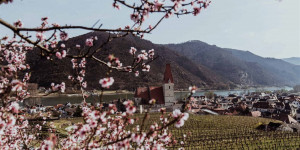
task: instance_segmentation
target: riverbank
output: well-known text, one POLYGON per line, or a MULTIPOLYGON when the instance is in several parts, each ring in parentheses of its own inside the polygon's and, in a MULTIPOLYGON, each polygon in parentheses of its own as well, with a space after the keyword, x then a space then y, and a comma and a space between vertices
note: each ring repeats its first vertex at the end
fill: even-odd
MULTIPOLYGON (((292 87, 286 86, 281 87, 277 86, 263 87, 256 86, 254 87, 243 88, 227 89, 220 89, 222 90, 214 89, 199 89, 195 92, 201 92, 216 91, 246 91, 251 90, 249 91, 254 91, 256 90, 261 92, 262 91, 267 91, 282 90, 282 89, 285 90, 289 91, 293 89, 292 87)), ((173 92, 189 92, 191 91, 185 90, 176 90, 173 92)))
MULTIPOLYGON (((36 104, 42 104, 45 106, 54 106, 58 104, 64 104, 68 102, 73 103, 71 104, 81 103, 83 99, 81 94, 80 93, 70 94, 62 94, 54 93, 47 96, 40 96, 28 98, 28 99, 24 101, 27 101, 29 105, 36 104)), ((103 94, 101 102, 106 102, 108 103, 118 99, 133 99, 134 97, 134 92, 127 91, 123 90, 125 91, 104 91, 103 94)), ((207 90, 211 91, 220 96, 227 96, 230 94, 237 94, 239 95, 246 94, 249 92, 257 92, 258 89, 252 88, 254 89, 250 89, 228 90, 207 90)), ((95 103, 100 102, 100 97, 101 91, 95 91, 90 93, 90 95, 85 100, 89 103, 95 103)), ((174 94, 175 94, 175 99, 177 100, 187 98, 189 94, 189 91, 180 91, 176 90, 174 94)), ((264 90, 267 91, 282 90, 280 89, 284 89, 280 87, 265 87, 264 90)), ((199 91, 196 91, 196 93, 194 93, 194 96, 199 96, 206 95, 204 94, 208 91, 201 91, 203 90, 199 91)), ((285 90, 289 90, 289 88, 285 88, 285 90)))
MULTIPOLYGON (((37 98, 48 97, 58 97, 62 96, 71 97, 78 97, 82 96, 82 93, 79 91, 72 93, 54 93, 48 94, 42 93, 38 93, 33 96, 30 97, 33 97, 37 98)), ((116 95, 129 94, 133 94, 135 93, 130 91, 124 90, 113 90, 111 91, 103 91, 103 95, 116 95)), ((101 95, 102 91, 96 90, 92 91, 93 92, 88 91, 89 96, 90 95, 101 95)))

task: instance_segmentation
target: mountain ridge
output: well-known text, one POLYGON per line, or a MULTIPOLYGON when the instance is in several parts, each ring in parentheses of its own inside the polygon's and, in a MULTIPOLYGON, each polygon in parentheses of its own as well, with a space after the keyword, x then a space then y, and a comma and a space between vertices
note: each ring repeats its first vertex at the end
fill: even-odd
POLYGON ((296 65, 300 65, 300 57, 292 57, 288 58, 285 58, 281 59, 289 63, 296 65))
POLYGON ((271 58, 265 58, 254 54, 248 51, 244 51, 240 50, 225 48, 221 48, 214 45, 210 45, 204 42, 196 40, 192 40, 178 44, 164 44, 169 48, 186 56, 195 62, 203 65, 215 71, 228 79, 233 82, 237 84, 246 85, 273 85, 277 86, 284 85, 293 85, 296 81, 296 83, 300 83, 300 78, 296 75, 300 73, 300 68, 296 66, 283 61, 279 59, 271 58))
MULTIPOLYGON (((192 84, 203 88, 224 89, 233 88, 235 84, 214 73, 215 72, 202 65, 194 63, 187 58, 175 52, 164 46, 158 45, 146 40, 141 39, 131 35, 121 38, 119 38, 114 40, 103 48, 100 53, 96 55, 98 57, 106 61, 109 54, 113 54, 117 57, 119 57, 124 66, 131 64, 130 58, 132 57, 129 52, 130 47, 136 47, 139 51, 143 49, 149 50, 150 49, 155 49, 155 54, 160 57, 150 64, 151 68, 149 73, 141 72, 139 77, 135 78, 133 73, 130 74, 126 73, 112 72, 109 74, 115 78, 115 83, 110 89, 122 89, 133 90, 139 86, 146 86, 161 85, 163 80, 163 75, 166 63, 171 63, 171 66, 176 89, 185 89, 192 84)), ((32 75, 31 82, 40 84, 38 86, 48 87, 52 82, 59 83, 63 81, 66 82, 67 86, 72 86, 71 82, 67 80, 68 75, 73 73, 70 58, 66 58, 59 60, 54 57, 55 61, 50 61, 45 58, 41 58, 38 53, 40 51, 33 51, 27 55, 29 63, 32 69, 32 75)), ((99 80, 106 76, 107 69, 108 68, 92 60, 87 61, 86 77, 89 89, 100 89, 99 80)), ((101 45, 109 35, 106 33, 92 32, 83 35, 71 38, 65 42, 66 48, 71 48, 70 53, 74 53, 71 47, 77 44, 84 45, 85 39, 86 39, 92 36, 97 36, 98 40, 95 44, 95 48, 101 45)))
MULTIPOLYGON (((155 55, 160 57, 150 64, 151 68, 149 73, 144 72, 140 72, 140 77, 135 78, 133 73, 122 73, 113 71, 108 74, 115 78, 115 82, 110 89, 113 90, 126 89, 131 91, 140 86, 157 86, 162 84, 165 65, 170 62, 174 79, 176 89, 185 89, 191 85, 195 85, 203 89, 232 89, 237 87, 258 86, 274 86, 290 85, 298 82, 296 75, 300 73, 300 69, 295 65, 290 64, 281 60, 261 57, 249 52, 244 52, 226 48, 221 48, 214 45, 210 45, 204 42, 195 40, 178 44, 171 44, 165 45, 159 44, 155 44, 148 40, 141 39, 132 35, 116 39, 104 46, 102 50, 96 56, 103 60, 108 61, 107 56, 113 54, 120 59, 124 66, 131 65, 131 60, 132 56, 128 53, 131 47, 135 47, 139 51, 145 49, 155 49, 155 55), (286 79, 282 79, 284 74, 286 79)), ((53 56, 54 61, 48 60, 40 55, 38 50, 34 51, 30 51, 27 55, 28 59, 27 61, 31 67, 31 72, 32 76, 29 82, 37 83, 41 86, 45 87, 49 87, 52 82, 57 83, 66 82, 67 87, 76 87, 72 82, 67 79, 68 75, 72 74, 73 70, 71 64, 70 58, 65 58, 60 60, 53 56)), ((108 68, 94 61, 95 60, 87 60, 86 79, 88 82, 88 89, 100 89, 99 80, 107 75, 108 68)), ((108 33, 91 32, 71 38, 63 43, 71 50, 67 53, 74 54, 77 50, 71 46, 78 44, 85 45, 85 40, 96 35, 98 39, 93 50, 101 45, 108 38, 108 33)))

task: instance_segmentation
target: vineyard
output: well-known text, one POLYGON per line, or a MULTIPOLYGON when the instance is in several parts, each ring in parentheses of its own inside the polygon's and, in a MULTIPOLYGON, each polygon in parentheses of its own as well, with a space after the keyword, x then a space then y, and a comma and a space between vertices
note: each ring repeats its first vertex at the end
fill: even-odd
MULTIPOLYGON (((255 129, 259 124, 273 122, 277 122, 274 120, 262 118, 247 117, 241 116, 221 116, 199 115, 190 115, 189 119, 182 128, 178 129, 173 126, 168 128, 169 129, 178 142, 175 146, 169 147, 167 149, 177 149, 181 147, 188 149, 257 149, 300 149, 300 133, 290 132, 268 131, 268 132, 255 129)), ((72 122, 78 122, 82 119, 78 119, 60 120, 55 122, 55 125, 62 128, 57 131, 65 132, 62 129, 72 122)), ((160 114, 151 114, 145 125, 143 129, 149 129, 150 125, 160 120, 159 119, 160 114)), ((135 116, 140 119, 136 123, 142 123, 142 115, 137 115, 135 116)))

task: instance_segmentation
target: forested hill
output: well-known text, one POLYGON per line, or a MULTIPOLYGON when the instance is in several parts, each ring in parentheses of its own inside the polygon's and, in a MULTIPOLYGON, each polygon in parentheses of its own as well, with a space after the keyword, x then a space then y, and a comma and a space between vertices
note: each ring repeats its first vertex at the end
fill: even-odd
POLYGON ((177 44, 169 44, 165 46, 189 58, 195 63, 200 64, 214 71, 221 76, 237 84, 246 85, 261 85, 266 86, 275 85, 279 86, 284 85, 294 85, 300 83, 300 67, 286 62, 280 59, 268 58, 264 58, 256 55, 248 51, 243 51, 239 50, 222 48, 199 41, 190 41, 185 43, 177 44))
MULTIPOLYGON (((164 46, 155 44, 149 41, 145 40, 130 35, 126 37, 116 39, 104 47, 97 56, 103 59, 107 59, 108 54, 113 54, 117 57, 119 57, 124 66, 131 65, 132 57, 129 53, 130 47, 135 47, 139 50, 149 50, 153 48, 155 51, 155 55, 160 56, 155 61, 151 63, 151 68, 149 73, 141 73, 139 77, 135 77, 134 74, 124 73, 114 71, 109 74, 115 78, 115 83, 110 89, 123 89, 134 90, 137 86, 156 85, 161 85, 163 80, 163 76, 166 62, 171 64, 176 89, 185 88, 191 85, 196 85, 203 88, 226 89, 230 87, 234 87, 233 83, 207 67, 198 63, 195 63, 188 58, 164 46)), ((63 81, 66 82, 67 86, 73 86, 71 82, 67 79, 68 75, 73 73, 70 58, 66 58, 59 60, 54 57, 55 61, 48 60, 44 57, 41 57, 38 50, 28 53, 28 63, 30 64, 32 73, 31 82, 37 83, 41 86, 45 87, 49 87, 52 82, 59 83, 63 81)), ((88 82, 88 89, 100 89, 99 79, 104 78, 107 71, 106 67, 93 60, 88 60, 87 65, 87 74, 86 78, 88 82)), ((93 48, 99 47, 107 38, 108 34, 96 32, 93 32, 72 38, 65 42, 66 47, 71 49, 68 53, 75 53, 76 49, 73 47, 77 44, 84 45, 86 39, 92 36, 97 36, 98 40, 93 48)))

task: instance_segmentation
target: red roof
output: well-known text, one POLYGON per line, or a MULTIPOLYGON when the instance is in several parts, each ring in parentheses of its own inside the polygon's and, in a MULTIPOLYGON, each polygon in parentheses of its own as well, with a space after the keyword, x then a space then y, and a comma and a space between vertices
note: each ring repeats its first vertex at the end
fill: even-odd
POLYGON ((142 103, 145 104, 149 104, 149 100, 154 99, 156 100, 156 104, 163 104, 165 103, 163 94, 163 90, 162 86, 158 87, 154 87, 155 86, 151 87, 138 87, 135 93, 135 96, 134 97, 142 98, 142 103))
POLYGON ((166 64, 166 66, 164 76, 164 83, 170 83, 168 82, 174 83, 172 74, 171 69, 171 68, 170 64, 166 64))
POLYGON ((145 100, 149 100, 150 99, 149 96, 149 92, 148 87, 138 87, 136 90, 134 97, 138 97, 144 99, 145 100))
POLYGON ((150 95, 151 99, 155 99, 156 100, 156 104, 165 104, 163 92, 163 88, 161 87, 150 87, 150 95))

